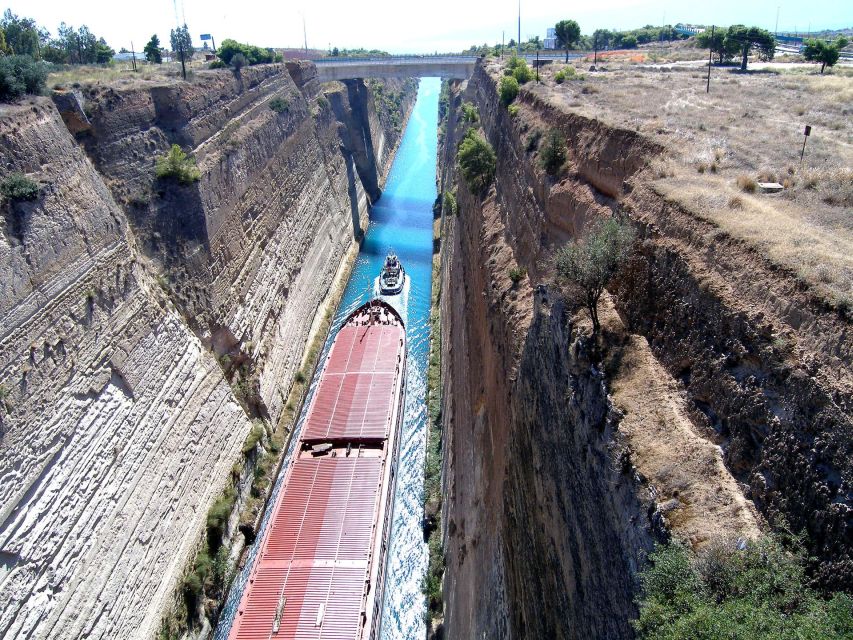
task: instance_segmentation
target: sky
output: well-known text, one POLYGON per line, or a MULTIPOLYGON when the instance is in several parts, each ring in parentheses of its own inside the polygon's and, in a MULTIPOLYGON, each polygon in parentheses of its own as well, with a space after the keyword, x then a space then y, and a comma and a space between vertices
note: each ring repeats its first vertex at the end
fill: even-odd
MULTIPOLYGON (((121 47, 141 49, 154 32, 167 44, 171 27, 185 19, 195 43, 200 44, 199 34, 210 32, 218 43, 227 37, 262 46, 302 47, 304 20, 309 48, 374 48, 396 53, 427 53, 465 49, 472 44, 499 43, 504 30, 506 41, 517 36, 518 0, 316 0, 282 0, 278 2, 243 0, 148 0, 141 2, 118 2, 114 0, 86 0, 77 3, 66 0, 7 0, 6 5, 19 16, 32 18, 55 34, 60 21, 77 26, 84 24, 118 51, 121 47)), ((521 1, 521 39, 538 35, 544 38, 546 29, 562 19, 576 19, 586 35, 598 28, 628 29, 650 24, 700 23, 724 25, 739 23, 775 30, 778 7, 780 31, 853 27, 853 0, 719 0, 702 2, 678 0, 600 0, 578 4, 555 0, 521 1)))

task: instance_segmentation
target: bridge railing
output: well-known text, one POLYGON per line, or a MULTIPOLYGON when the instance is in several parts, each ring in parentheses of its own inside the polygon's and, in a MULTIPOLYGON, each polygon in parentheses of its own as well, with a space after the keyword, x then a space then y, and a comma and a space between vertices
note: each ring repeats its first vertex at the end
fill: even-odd
MULTIPOLYGON (((321 65, 362 64, 366 63, 387 64, 432 62, 437 63, 456 63, 471 64, 477 61, 481 56, 460 54, 404 54, 400 55, 378 56, 331 56, 313 60, 314 64, 321 65)), ((549 60, 564 59, 566 54, 553 50, 539 51, 539 60, 549 60)), ((574 51, 569 53, 569 58, 572 59, 584 56, 592 52, 580 51, 574 51)), ((536 60, 538 56, 534 53, 524 52, 521 57, 529 61, 536 60)))

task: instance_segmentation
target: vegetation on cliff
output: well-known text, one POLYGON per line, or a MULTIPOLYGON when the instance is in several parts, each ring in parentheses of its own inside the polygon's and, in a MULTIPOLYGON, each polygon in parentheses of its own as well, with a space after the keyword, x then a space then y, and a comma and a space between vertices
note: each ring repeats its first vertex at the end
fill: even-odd
POLYGON ((8 56, 0 56, 0 101, 7 102, 18 98, 26 94, 40 94, 45 87, 46 73, 44 66, 28 55, 10 55, 8 56))
POLYGON ((696 555, 677 542, 659 548, 649 557, 653 564, 641 574, 644 595, 638 600, 640 614, 635 627, 641 640, 674 640, 684 638, 719 640, 734 638, 749 638, 755 640, 814 638, 829 640, 853 637, 853 598, 839 592, 826 599, 811 588, 806 578, 804 553, 795 544, 793 550, 787 550, 778 538, 768 537, 752 543, 716 544, 696 555))
POLYGON ((561 248, 556 255, 556 267, 558 278, 564 286, 577 290, 582 297, 593 324, 593 333, 597 334, 600 328, 598 313, 598 303, 603 292, 627 256, 634 239, 634 233, 629 223, 613 218, 593 223, 584 235, 561 248))
POLYGON ((0 182, 0 192, 4 199, 11 201, 27 201, 34 200, 38 197, 39 189, 38 184, 20 173, 13 173, 0 182))
POLYGON ((157 159, 155 170, 157 178, 162 179, 173 179, 182 184, 188 184, 200 180, 201 174, 194 159, 186 154, 179 145, 173 144, 168 154, 157 159))
POLYGON ((491 145, 473 129, 469 129, 460 144, 457 158, 462 175, 469 189, 474 193, 481 194, 493 182, 496 166, 496 155, 491 145))
POLYGON ((217 53, 218 57, 227 65, 232 64, 235 57, 241 54, 248 65, 252 65, 275 62, 281 60, 281 56, 276 54, 272 49, 265 49, 254 45, 244 44, 238 42, 232 39, 225 39, 221 44, 217 53))

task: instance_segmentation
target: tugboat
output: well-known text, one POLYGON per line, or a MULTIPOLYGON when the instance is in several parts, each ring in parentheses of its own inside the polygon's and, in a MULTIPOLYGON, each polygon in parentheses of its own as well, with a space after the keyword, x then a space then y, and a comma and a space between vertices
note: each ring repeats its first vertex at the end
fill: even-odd
POLYGON ((379 284, 380 294, 385 295, 396 295, 402 292, 406 277, 405 271, 401 263, 396 254, 390 251, 387 256, 379 277, 379 284))

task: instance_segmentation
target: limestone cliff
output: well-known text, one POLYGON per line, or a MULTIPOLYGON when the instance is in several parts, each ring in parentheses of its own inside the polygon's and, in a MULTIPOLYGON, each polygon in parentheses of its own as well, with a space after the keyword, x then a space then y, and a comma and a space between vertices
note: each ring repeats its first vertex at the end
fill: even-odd
MULTIPOLYGON (((3 172, 26 173, 41 186, 34 202, 4 202, 0 260, 0 631, 2 637, 55 638, 152 638, 203 529, 209 504, 223 489, 251 425, 245 409, 276 419, 300 360, 314 316, 345 254, 359 235, 400 133, 374 111, 370 92, 316 83, 314 65, 296 64, 289 71, 282 65, 201 74, 191 83, 147 84, 125 88, 83 87, 73 99, 39 99, 4 108, 0 116, 3 172), (155 179, 153 162, 175 142, 196 155, 201 181, 187 186, 155 179), (248 360, 256 402, 234 392, 223 374, 223 353, 248 360), (358 126, 365 146, 353 149, 347 127, 358 126), (361 158, 369 150, 373 165, 361 158)), ((414 85, 399 83, 401 121, 414 99, 414 85)))
POLYGON ((791 278, 673 204, 647 184, 648 163, 665 151, 638 133, 579 116, 530 85, 522 88, 512 115, 496 94, 501 71, 494 63, 480 63, 470 81, 451 90, 441 183, 445 190, 458 189, 459 214, 445 221, 443 282, 459 283, 453 294, 442 297, 445 573, 445 632, 448 637, 536 637, 591 638, 630 637, 637 569, 654 540, 674 533, 698 548, 717 536, 756 536, 763 518, 783 518, 807 534, 807 544, 819 558, 812 569, 829 586, 849 585, 851 456, 849 320, 812 297, 791 278), (552 288, 548 258, 556 247, 581 233, 591 219, 628 213, 640 236, 636 255, 619 276, 603 304, 604 359, 591 361, 585 340, 584 314, 552 288), (457 142, 466 127, 477 126, 496 150, 497 167, 494 185, 483 197, 470 193, 451 165, 457 142), (551 128, 561 131, 569 146, 566 168, 557 178, 546 175, 537 158, 540 140, 551 128), (456 111, 464 99, 479 109, 477 124, 462 123, 456 111))

